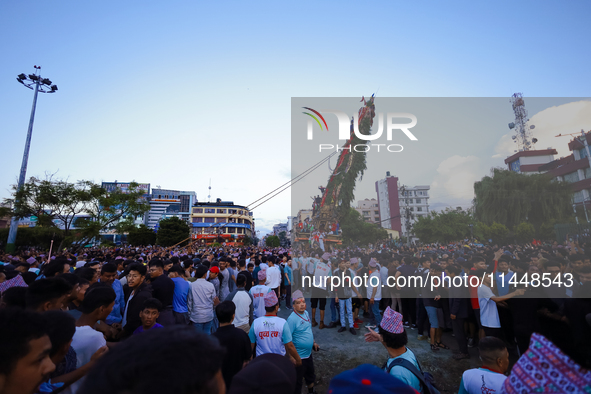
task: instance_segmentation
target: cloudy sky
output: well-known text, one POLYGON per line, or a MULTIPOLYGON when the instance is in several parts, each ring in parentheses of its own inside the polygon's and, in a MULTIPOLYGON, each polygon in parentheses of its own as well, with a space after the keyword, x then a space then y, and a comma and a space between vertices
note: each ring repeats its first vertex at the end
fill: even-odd
MULTIPOLYGON (((358 97, 376 92, 381 97, 506 97, 507 113, 493 133, 484 134, 476 123, 470 142, 451 139, 439 148, 450 155, 415 157, 424 162, 417 173, 403 173, 400 165, 391 170, 408 184, 420 183, 433 185, 433 202, 455 205, 469 197, 471 178, 485 176, 491 165, 502 165, 503 157, 512 151, 506 126, 512 119, 508 99, 515 91, 523 92, 540 145, 556 147, 563 156, 568 138, 558 141, 551 135, 588 129, 589 102, 560 106, 572 100, 534 107, 528 97, 588 97, 591 73, 588 46, 588 20, 591 4, 586 1, 415 2, 403 1, 243 2, 147 1, 56 2, 26 1, 0 3, 0 47, 4 56, 0 70, 0 144, 4 161, 0 175, 0 197, 6 197, 18 177, 33 94, 14 80, 19 73, 32 73, 34 64, 60 88, 56 94, 39 96, 27 176, 49 173, 72 180, 147 182, 165 188, 196 191, 200 200, 207 200, 210 178, 213 196, 247 205, 291 178, 291 97, 358 97), (487 142, 487 151, 480 149, 468 147, 487 142)), ((258 226, 263 231, 290 215, 290 193, 286 192, 255 209, 258 226)), ((430 139, 426 133, 419 142, 430 139)))

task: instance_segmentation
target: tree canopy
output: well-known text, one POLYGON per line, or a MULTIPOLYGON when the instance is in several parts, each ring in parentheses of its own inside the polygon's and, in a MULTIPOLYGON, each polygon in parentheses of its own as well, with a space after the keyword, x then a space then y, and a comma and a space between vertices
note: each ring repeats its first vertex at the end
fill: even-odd
POLYGON ((340 223, 340 227, 342 230, 342 236, 344 244, 351 245, 364 246, 370 244, 374 244, 378 241, 383 240, 388 238, 388 234, 386 230, 372 223, 365 222, 359 213, 359 212, 352 208, 349 208, 347 213, 343 217, 340 223))
POLYGON ((272 235, 270 236, 268 236, 265 241, 266 246, 271 247, 279 247, 280 245, 280 240, 278 236, 272 235))
POLYGON ((467 238, 470 236, 470 226, 475 224, 474 219, 469 212, 462 210, 454 210, 449 208, 442 212, 431 211, 428 215, 420 217, 413 225, 414 234, 424 243, 433 243, 431 242, 447 243, 467 238))
POLYGON ((138 246, 155 245, 157 236, 156 232, 152 229, 143 224, 142 223, 139 227, 135 227, 129 230, 127 237, 127 241, 130 245, 134 246, 138 246))
POLYGON ((115 227, 120 221, 142 215, 150 209, 149 203, 143 199, 144 192, 138 188, 139 184, 133 182, 125 193, 119 189, 108 191, 101 186, 90 181, 83 180, 72 183, 62 180, 56 180, 50 177, 44 181, 32 176, 19 191, 15 185, 13 189, 13 197, 4 201, 14 208, 8 213, 18 218, 35 216, 39 227, 64 229, 64 236, 63 243, 68 244, 84 245, 93 239, 99 237, 101 232, 115 227))
POLYGON ((173 217, 169 218, 163 219, 159 222, 159 230, 158 228, 156 243, 161 246, 167 247, 172 246, 186 239, 190 236, 190 226, 184 221, 177 217, 173 217))
POLYGON ((568 183, 555 181, 549 174, 538 174, 526 175, 503 169, 495 168, 490 176, 486 176, 474 184, 475 198, 474 202, 476 219, 490 225, 496 222, 504 225, 508 228, 512 228, 523 222, 531 223, 538 230, 543 224, 555 221, 569 221, 572 217, 572 189, 568 183))

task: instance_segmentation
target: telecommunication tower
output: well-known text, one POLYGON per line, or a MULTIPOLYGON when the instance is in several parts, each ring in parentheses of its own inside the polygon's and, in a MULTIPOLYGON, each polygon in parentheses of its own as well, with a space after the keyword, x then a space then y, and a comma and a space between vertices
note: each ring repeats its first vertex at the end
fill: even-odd
POLYGON ((533 150, 534 145, 538 140, 535 138, 531 138, 532 134, 531 130, 535 129, 535 125, 528 125, 528 114, 526 110, 522 93, 516 93, 512 95, 511 101, 510 99, 515 116, 515 120, 508 125, 510 129, 514 129, 516 133, 512 136, 512 140, 517 144, 517 150, 522 151, 533 150))

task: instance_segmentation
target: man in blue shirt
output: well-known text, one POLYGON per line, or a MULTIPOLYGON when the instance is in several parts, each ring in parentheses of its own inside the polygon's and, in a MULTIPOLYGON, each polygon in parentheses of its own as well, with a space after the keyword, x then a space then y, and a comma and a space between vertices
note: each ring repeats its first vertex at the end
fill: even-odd
POLYGON ((315 378, 315 374, 312 354, 312 350, 318 351, 318 346, 315 342, 313 336, 310 316, 306 310, 306 303, 302 292, 298 290, 293 293, 293 311, 286 321, 292 334, 292 341, 298 354, 302 361, 300 366, 296 366, 296 387, 294 393, 301 394, 302 383, 302 379, 305 379, 309 393, 315 393, 314 386, 315 378))
POLYGON ((173 314, 176 324, 188 325, 190 321, 189 316, 187 303, 189 290, 190 290, 190 283, 185 279, 186 271, 178 264, 171 266, 168 272, 168 277, 175 283, 173 301, 173 314))
POLYGON ((117 265, 108 262, 107 264, 103 265, 101 269, 100 282, 109 284, 115 292, 116 296, 115 304, 112 311, 108 316, 105 322, 117 330, 121 329, 122 316, 125 309, 125 300, 122 286, 118 278, 116 280, 117 272, 117 265))
POLYGON ((413 352, 405 346, 408 341, 406 333, 403 326, 403 318, 401 314, 392 310, 389 306, 384 312, 382 320, 379 325, 379 333, 369 328, 370 332, 365 334, 365 342, 381 342, 388 352, 388 360, 386 364, 386 372, 401 380, 415 389, 419 393, 423 393, 420 380, 408 369, 402 365, 396 365, 394 360, 399 359, 408 361, 417 369, 422 372, 419 364, 413 352))
MULTIPOLYGON (((285 304, 287 309, 292 309, 291 302, 292 304, 291 294, 292 284, 293 280, 291 264, 292 264, 292 260, 290 259, 285 262, 283 269, 284 274, 283 283, 285 291, 285 304)), ((283 258, 286 259, 286 257, 283 258)))

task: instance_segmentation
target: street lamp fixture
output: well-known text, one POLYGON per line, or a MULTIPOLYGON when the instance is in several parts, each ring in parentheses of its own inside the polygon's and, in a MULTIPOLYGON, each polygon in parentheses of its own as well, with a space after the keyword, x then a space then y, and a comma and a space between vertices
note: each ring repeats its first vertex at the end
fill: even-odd
MULTIPOLYGON (((58 89, 56 85, 52 85, 52 81, 46 78, 42 78, 39 74, 41 67, 34 65, 36 72, 27 76, 23 72, 17 76, 17 81, 26 87, 34 91, 34 95, 24 152, 21 167, 17 189, 17 194, 21 189, 25 181, 29 153, 36 106, 37 98, 39 92, 44 93, 55 93, 58 89)), ((14 216, 11 221, 8 239, 7 240, 6 251, 10 253, 15 250, 15 244, 18 226, 18 219, 14 216)))

